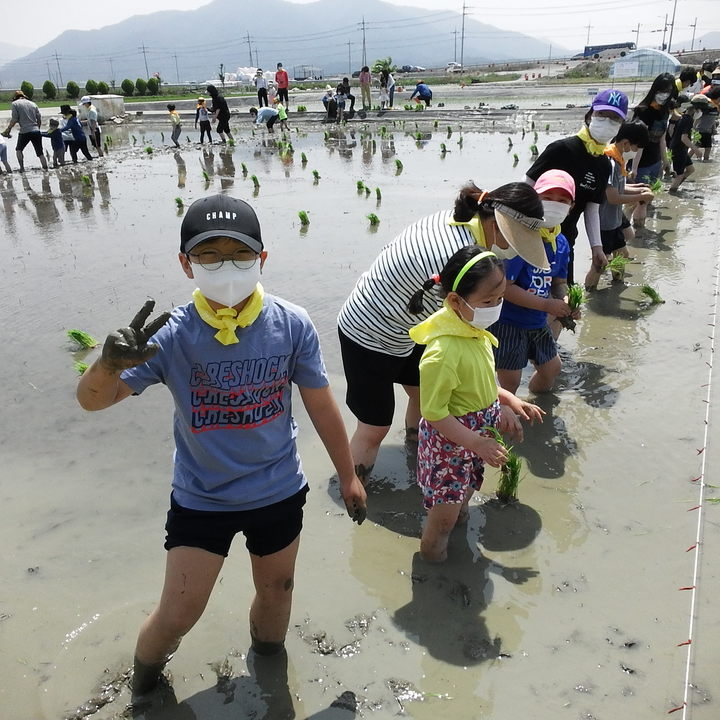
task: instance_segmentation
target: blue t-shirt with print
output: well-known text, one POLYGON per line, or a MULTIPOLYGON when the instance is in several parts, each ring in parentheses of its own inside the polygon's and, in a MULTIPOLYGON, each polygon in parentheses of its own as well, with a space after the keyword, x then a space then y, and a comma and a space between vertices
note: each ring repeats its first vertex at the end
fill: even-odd
MULTIPOLYGON (((569 255, 569 245, 564 235, 561 233, 556 236, 556 247, 554 251, 550 242, 545 241, 544 246, 550 267, 548 271, 533 266, 518 256, 505 262, 505 273, 508 282, 513 282, 516 286, 544 298, 551 297, 550 291, 553 278, 567 278, 569 255)), ((541 311, 516 305, 505 299, 501 311, 499 322, 510 324, 527 329, 536 329, 547 325, 547 312, 541 311)))
POLYGON ((270 505, 292 496, 306 484, 296 446, 297 426, 292 416, 291 384, 309 388, 326 387, 328 382, 316 331, 305 310, 282 299, 266 294, 262 311, 250 326, 236 330, 239 343, 225 346, 213 337, 217 331, 201 319, 192 303, 175 309, 169 321, 151 340, 160 347, 158 353, 146 363, 123 372, 120 378, 138 394, 152 384, 164 383, 173 395, 175 407, 173 423, 175 444, 173 496, 181 506, 199 510, 247 510, 270 505))

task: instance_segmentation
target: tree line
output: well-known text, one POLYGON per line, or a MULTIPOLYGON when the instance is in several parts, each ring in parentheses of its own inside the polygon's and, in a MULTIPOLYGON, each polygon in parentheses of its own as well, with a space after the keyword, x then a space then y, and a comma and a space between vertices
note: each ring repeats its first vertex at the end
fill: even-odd
MULTIPOLYGON (((127 97, 149 95, 159 95, 161 86, 159 77, 152 77, 148 79, 138 78, 134 81, 128 78, 124 79, 120 85, 123 94, 127 97)), ((110 93, 110 87, 106 82, 88 79, 84 86, 84 93, 90 95, 105 95, 110 93)), ((42 93, 45 99, 50 100, 56 99, 59 95, 59 91, 56 85, 50 80, 46 80, 42 86, 42 93)), ((66 98, 75 99, 81 96, 82 89, 77 82, 69 81, 65 88, 66 98)), ((22 81, 20 88, 27 98, 33 99, 35 88, 29 81, 22 81)))

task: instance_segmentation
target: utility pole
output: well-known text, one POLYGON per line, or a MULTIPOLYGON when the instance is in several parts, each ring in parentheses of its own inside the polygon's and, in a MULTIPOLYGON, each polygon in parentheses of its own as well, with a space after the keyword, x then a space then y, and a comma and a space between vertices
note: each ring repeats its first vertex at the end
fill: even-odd
POLYGON ((454 36, 454 62, 457 62, 457 38, 458 32, 457 27, 452 33, 454 36))
POLYGON ((46 63, 47 77, 50 82, 52 82, 52 74, 51 74, 48 61, 46 61, 46 63))
POLYGON ((146 74, 146 78, 149 77, 149 72, 147 62, 146 51, 146 47, 143 42, 142 46, 139 49, 141 50, 144 57, 144 61, 146 74))
POLYGON ((255 55, 255 64, 256 68, 259 67, 258 54, 257 46, 255 46, 255 51, 254 49, 255 55))
POLYGON ((113 62, 111 57, 108 57, 111 73, 111 86, 114 90, 115 86, 115 80, 113 62))
POLYGON ((632 32, 636 34, 636 48, 639 48, 639 41, 640 27, 640 23, 637 24, 637 29, 633 31, 632 32))
POLYGON ((60 68, 59 57, 57 51, 55 51, 54 55, 55 57, 58 70, 59 84, 63 85, 62 73, 61 72, 60 68))
POLYGON ((465 18, 467 7, 463 1, 462 15, 461 36, 461 48, 460 65, 463 70, 464 68, 464 48, 465 26, 465 18))
POLYGON ((176 71, 176 80, 178 84, 179 86, 180 84, 180 78, 178 64, 177 54, 175 52, 173 55, 175 63, 176 71))
POLYGON ((586 46, 589 46, 590 34, 590 30, 591 30, 593 26, 588 21, 587 29, 587 33, 586 46))
POLYGON ((666 12, 665 17, 663 31, 662 44, 661 48, 664 52, 666 46, 665 43, 667 27, 668 27, 668 16, 666 12))
POLYGON ((670 33, 668 41, 667 48, 666 52, 669 54, 671 50, 672 41, 674 28, 676 11, 677 5, 677 0, 674 0, 673 10, 671 23, 670 28, 670 33))
POLYGON ((248 31, 246 38, 248 44, 249 52, 249 62, 252 67, 253 62, 252 49, 250 36, 248 31))
POLYGON ((347 42, 348 50, 348 77, 351 77, 352 73, 351 54, 351 45, 354 44, 350 41, 347 42))
POLYGON ((367 67, 366 39, 365 30, 365 20, 363 15, 361 26, 362 30, 362 65, 367 67))
POLYGON ((691 45, 691 52, 694 48, 694 42, 697 23, 697 18, 696 16, 694 23, 689 26, 693 28, 693 31, 691 45))

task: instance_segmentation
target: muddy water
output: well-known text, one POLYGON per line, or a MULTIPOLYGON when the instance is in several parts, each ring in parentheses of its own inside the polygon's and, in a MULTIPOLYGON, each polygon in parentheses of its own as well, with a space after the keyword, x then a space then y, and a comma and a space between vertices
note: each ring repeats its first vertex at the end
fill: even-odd
MULTIPOLYGON (((312 489, 299 561, 287 667, 268 674, 246 662, 249 565, 238 540, 204 616, 171 664, 177 703, 163 718, 349 718, 353 711, 330 706, 345 691, 356 694, 358 716, 418 718, 652 718, 682 704, 684 691, 690 612, 694 559, 698 496, 695 482, 705 457, 708 483, 713 483, 718 450, 711 441, 703 454, 707 398, 713 430, 715 394, 708 392, 718 239, 718 165, 702 165, 680 196, 662 195, 647 230, 635 240, 625 286, 602 281, 574 335, 565 333, 560 341, 565 364, 556 393, 539 399, 548 416, 518 447, 527 464, 519 505, 501 509, 491 499, 494 475, 472 507, 468 526, 454 535, 446 566, 428 567, 416 555, 422 514, 398 423, 381 452, 370 491, 368 522, 358 529, 342 514, 330 464, 300 409, 301 451, 312 489), (657 287, 666 304, 648 308, 638 288, 645 282, 657 287)), ((292 133, 295 159, 281 158, 275 141, 243 131, 233 149, 183 147, 179 154, 161 148, 160 129, 144 126, 118 129, 109 158, 43 175, 1 177, 2 216, 3 395, 6 405, 2 433, 0 637, 0 707, 7 720, 121 717, 129 698, 121 674, 129 667, 137 627, 158 599, 164 559, 163 530, 172 458, 169 399, 160 387, 101 414, 86 414, 74 403, 75 361, 94 357, 94 352, 76 351, 64 333, 78 327, 98 337, 127 322, 149 294, 165 309, 186 301, 192 289, 176 261, 180 217, 176 205, 222 189, 255 203, 270 254, 263 281, 267 289, 306 306, 317 324, 337 398, 344 390, 333 319, 345 296, 382 246, 415 217, 450 206, 458 185, 470 177, 486 188, 520 178, 530 162, 531 131, 513 133, 514 147, 508 152, 507 134, 466 130, 410 120, 345 132, 292 133), (311 217, 306 231, 297 219, 299 209, 311 217), (365 218, 372 211, 381 219, 376 231, 365 218), (373 192, 358 194, 355 181, 363 180, 373 192), (90 705, 105 683, 104 700, 90 705)), ((712 607, 720 582, 711 554, 720 539, 715 507, 707 504, 693 637, 692 718, 717 717, 717 627, 712 607)), ((588 267, 581 238, 577 274, 588 267)), ((540 132, 539 147, 560 135, 540 132)))

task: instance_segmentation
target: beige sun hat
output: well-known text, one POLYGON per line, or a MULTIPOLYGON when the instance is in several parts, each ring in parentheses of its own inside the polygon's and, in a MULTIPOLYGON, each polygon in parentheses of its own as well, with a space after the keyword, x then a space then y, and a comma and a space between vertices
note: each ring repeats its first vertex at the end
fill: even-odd
POLYGON ((501 233, 510 246, 516 251, 521 258, 535 267, 548 271, 550 268, 540 231, 543 219, 528 216, 501 203, 493 202, 495 220, 501 233))

